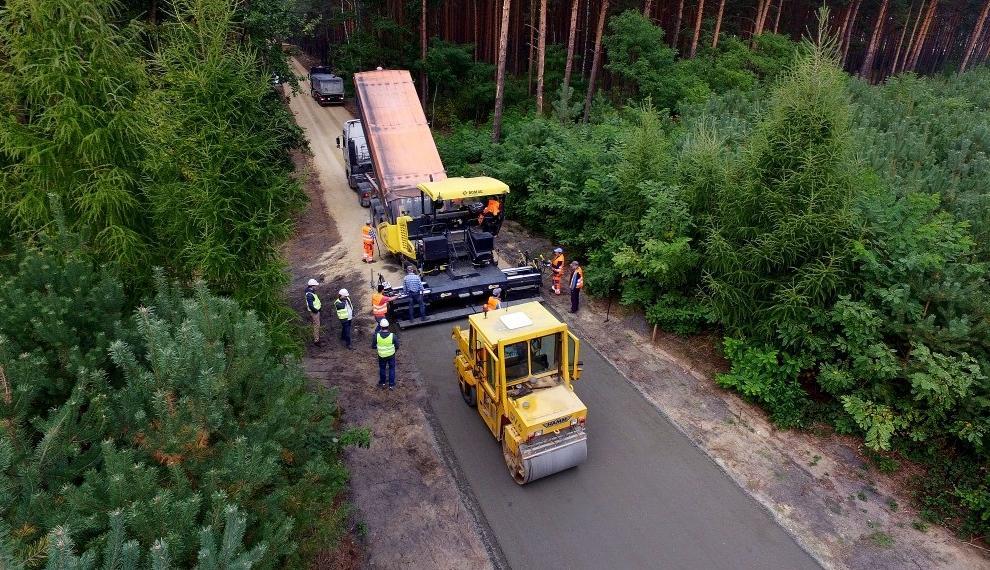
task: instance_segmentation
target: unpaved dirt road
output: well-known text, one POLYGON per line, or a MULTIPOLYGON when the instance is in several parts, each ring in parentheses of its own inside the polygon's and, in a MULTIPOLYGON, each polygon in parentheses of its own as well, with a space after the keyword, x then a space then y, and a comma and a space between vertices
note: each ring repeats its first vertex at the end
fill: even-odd
POLYGON ((587 343, 582 344, 583 375, 575 390, 589 408, 587 463, 522 487, 515 484, 506 470, 500 448, 475 411, 463 404, 452 369, 453 348, 449 339, 451 324, 416 329, 405 336, 407 346, 413 350, 436 418, 511 568, 634 568, 697 569, 815 568, 819 567, 767 513, 649 404, 628 382, 587 343))
MULTIPOLYGON (((395 393, 377 390, 377 359, 370 347, 371 331, 369 269, 380 269, 384 264, 362 265, 360 231, 368 212, 359 206, 356 194, 346 184, 340 151, 336 150, 335 139, 340 133, 343 122, 351 118, 344 108, 320 108, 307 93, 308 85, 301 81, 304 92, 292 98, 289 105, 311 144, 312 158, 296 157, 310 204, 297 221, 297 235, 283 248, 293 274, 288 298, 300 315, 304 315, 303 288, 309 277, 321 281, 319 292, 323 300, 324 347, 309 346, 303 364, 311 380, 336 391, 346 425, 370 428, 373 440, 369 449, 348 449, 346 461, 351 476, 349 501, 354 505, 352 533, 364 545, 363 554, 344 544, 339 550, 321 554, 312 565, 317 570, 336 570, 358 564, 371 568, 400 568, 487 569, 492 566, 477 520, 460 494, 456 482, 436 446, 436 439, 423 411, 425 390, 410 380, 412 363, 400 352, 398 360, 399 385, 395 393), (355 307, 354 350, 347 350, 335 340, 340 331, 330 304, 339 288, 348 288, 355 307)), ((296 63, 297 74, 305 76, 305 70, 296 63)))

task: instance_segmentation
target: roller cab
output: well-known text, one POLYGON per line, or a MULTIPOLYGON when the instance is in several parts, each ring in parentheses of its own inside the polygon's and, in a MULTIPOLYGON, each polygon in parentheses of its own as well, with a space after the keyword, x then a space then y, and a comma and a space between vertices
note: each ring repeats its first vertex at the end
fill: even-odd
POLYGON ((478 409, 479 416, 502 446, 503 455, 511 476, 521 485, 580 464, 587 459, 586 430, 587 408, 574 391, 573 384, 580 376, 580 341, 557 318, 538 302, 529 302, 503 309, 471 315, 466 329, 454 327, 452 335, 457 347, 454 363, 462 396, 467 404, 478 409))

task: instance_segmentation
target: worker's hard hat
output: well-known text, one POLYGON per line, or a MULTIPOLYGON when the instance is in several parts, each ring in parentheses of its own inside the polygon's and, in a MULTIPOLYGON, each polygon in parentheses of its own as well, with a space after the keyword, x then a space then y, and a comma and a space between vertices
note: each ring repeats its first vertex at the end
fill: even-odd
POLYGON ((339 292, 339 296, 344 297, 350 296, 347 290, 345 289, 341 289, 339 292))
POLYGON ((500 296, 502 291, 501 288, 497 287, 495 288, 494 288, 492 292, 493 296, 497 297, 500 296))
POLYGON ((381 71, 384 69, 380 66, 377 66, 376 69, 377 71, 381 71))
POLYGON ((380 327, 385 328, 389 326, 389 321, 385 318, 384 318, 379 321, 379 323, 380 327))
POLYGON ((318 286, 319 284, 319 282, 317 280, 313 279, 309 279, 307 283, 307 286, 318 286))
POLYGON ((558 247, 553 250, 554 253, 563 253, 563 252, 562 248, 558 247))

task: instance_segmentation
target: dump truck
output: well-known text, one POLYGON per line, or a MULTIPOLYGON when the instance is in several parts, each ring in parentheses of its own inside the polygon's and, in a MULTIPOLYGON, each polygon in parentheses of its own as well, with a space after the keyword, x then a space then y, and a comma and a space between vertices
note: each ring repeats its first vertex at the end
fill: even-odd
POLYGON ((573 383, 581 377, 580 342, 574 334, 539 302, 530 302, 469 316, 467 328, 453 327, 452 334, 456 347, 454 361, 460 391, 465 403, 476 409, 485 425, 501 445, 505 463, 514 481, 521 485, 581 464, 587 459, 586 407, 575 393, 573 383))
POLYGON ((342 150, 346 176, 348 181, 348 186, 358 194, 360 204, 364 207, 370 207, 373 190, 372 186, 365 175, 372 172, 371 159, 360 120, 355 119, 346 121, 343 127, 341 136, 336 139, 337 148, 342 150))
POLYGON ((333 74, 327 66, 313 66, 309 72, 309 77, 311 96, 322 106, 335 103, 339 104, 343 104, 344 100, 344 87, 342 78, 333 74))
MULTIPOLYGON (((435 144, 409 72, 404 70, 377 70, 355 74, 354 83, 363 134, 373 168, 363 176, 372 187, 371 220, 379 247, 405 265, 414 265, 422 275, 425 285, 424 296, 431 323, 459 318, 478 312, 493 289, 501 288, 503 301, 516 302, 539 297, 542 280, 540 269, 530 266, 499 268, 495 243, 505 215, 504 200, 510 189, 505 183, 490 177, 448 178, 435 144)), ((390 296, 399 297, 391 304, 392 316, 402 329, 420 324, 404 319, 409 299, 400 288, 390 289, 390 296)))

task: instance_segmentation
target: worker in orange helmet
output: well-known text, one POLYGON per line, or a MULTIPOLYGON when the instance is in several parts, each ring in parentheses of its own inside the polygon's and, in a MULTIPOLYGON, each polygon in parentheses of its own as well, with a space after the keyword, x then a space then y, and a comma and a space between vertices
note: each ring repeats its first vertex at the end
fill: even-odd
POLYGON ((562 248, 558 247, 553 250, 554 256, 551 261, 550 265, 552 270, 552 289, 555 295, 561 295, 561 280, 564 272, 565 262, 565 257, 562 248))
POLYGON ((366 222, 362 229, 363 251, 363 261, 366 263, 373 263, 374 259, 373 255, 374 249, 374 242, 373 229, 370 222, 366 222))

